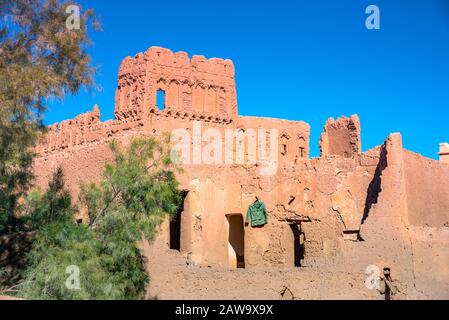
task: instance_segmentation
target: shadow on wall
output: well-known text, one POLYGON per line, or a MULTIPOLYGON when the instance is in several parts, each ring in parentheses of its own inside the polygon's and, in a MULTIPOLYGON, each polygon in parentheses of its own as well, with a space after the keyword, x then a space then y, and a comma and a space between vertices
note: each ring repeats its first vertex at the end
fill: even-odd
POLYGON ((296 267, 300 267, 303 259, 304 259, 304 233, 302 233, 300 226, 300 224, 290 224, 290 227, 293 233, 294 241, 294 266, 296 267))
POLYGON ((182 193, 183 200, 177 211, 176 215, 170 220, 169 227, 170 237, 169 235, 170 243, 170 249, 181 251, 181 229, 182 215, 184 208, 184 202, 188 192, 184 190, 182 193))
POLYGON ((367 218, 369 214, 369 212, 373 205, 377 203, 380 192, 382 191, 381 186, 381 181, 382 173, 388 165, 387 160, 387 155, 386 144, 382 144, 380 152, 380 157, 373 179, 368 186, 367 195, 365 203, 364 213, 362 219, 361 223, 363 224, 367 218))

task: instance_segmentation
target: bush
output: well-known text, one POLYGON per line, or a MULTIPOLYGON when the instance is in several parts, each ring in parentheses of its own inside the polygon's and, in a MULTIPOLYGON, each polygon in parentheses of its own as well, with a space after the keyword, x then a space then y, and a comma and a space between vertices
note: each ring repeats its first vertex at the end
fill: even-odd
POLYGON ((25 275, 25 279, 19 286, 19 296, 29 299, 93 299, 122 298, 120 290, 114 286, 111 278, 104 266, 106 259, 100 253, 100 244, 94 237, 93 232, 83 225, 76 225, 68 221, 56 221, 42 227, 39 231, 32 250, 28 256, 29 266, 25 275), (69 272, 72 265, 79 269, 79 289, 66 285, 71 276, 69 272))
POLYGON ((31 193, 26 204, 28 214, 26 224, 31 232, 35 232, 35 240, 27 257, 27 266, 24 279, 19 286, 18 296, 33 299, 136 299, 143 298, 149 277, 146 273, 144 259, 136 243, 144 237, 152 239, 156 233, 156 227, 168 216, 174 216, 182 198, 173 170, 179 170, 170 161, 166 142, 160 143, 153 139, 138 138, 132 141, 124 152, 116 143, 111 143, 111 149, 114 154, 114 162, 106 165, 100 185, 90 183, 82 185, 82 203, 87 207, 90 221, 88 225, 76 224, 73 219, 73 212, 77 209, 72 206, 70 196, 64 189, 63 174, 61 168, 56 171, 45 195, 35 191, 31 193), (74 277, 68 273, 74 265, 79 274, 79 288, 75 289, 65 283, 74 277))

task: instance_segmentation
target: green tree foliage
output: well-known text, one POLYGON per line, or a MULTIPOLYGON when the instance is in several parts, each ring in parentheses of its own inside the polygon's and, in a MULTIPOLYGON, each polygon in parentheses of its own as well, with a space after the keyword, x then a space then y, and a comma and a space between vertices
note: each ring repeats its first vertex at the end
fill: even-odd
POLYGON ((71 203, 71 197, 64 187, 64 176, 62 168, 58 167, 54 173, 52 178, 49 183, 46 193, 42 195, 39 190, 33 190, 29 195, 26 202, 25 211, 22 220, 26 220, 30 231, 39 229, 40 226, 49 224, 55 221, 71 221, 73 216, 74 210, 71 203))
POLYGON ((0 286, 7 286, 13 284, 21 277, 26 266, 26 256, 30 249, 31 245, 35 239, 35 233, 41 226, 49 224, 54 221, 60 221, 67 222, 71 221, 75 209, 71 206, 71 198, 68 192, 64 188, 63 171, 59 167, 55 172, 52 179, 49 183, 48 189, 44 195, 37 189, 30 192, 21 208, 21 215, 15 218, 16 222, 16 230, 13 234, 4 235, 1 244, 2 257, 0 259, 0 266, 3 266, 3 273, 0 277, 0 286))
POLYGON ((23 225, 27 226, 29 231, 35 233, 32 249, 27 256, 27 263, 24 278, 17 287, 19 296, 30 299, 92 299, 123 298, 123 291, 119 285, 115 286, 112 275, 108 273, 106 266, 111 258, 104 254, 102 243, 97 239, 97 235, 87 225, 74 223, 73 213, 77 209, 72 206, 70 195, 64 188, 63 172, 59 167, 54 174, 45 193, 35 190, 28 196, 26 203, 27 213, 23 218, 23 225), (65 285, 70 276, 70 266, 76 266, 80 271, 80 284, 79 289, 65 285))
POLYGON ((38 227, 36 238, 28 258, 28 264, 23 282, 19 286, 19 295, 26 298, 41 299, 135 299, 143 297, 148 280, 143 257, 136 243, 144 237, 150 239, 154 237, 157 227, 165 217, 175 215, 183 197, 174 174, 178 168, 172 164, 168 155, 168 144, 149 138, 137 138, 132 141, 126 149, 120 148, 116 142, 110 143, 115 161, 106 165, 100 184, 91 183, 82 185, 82 203, 87 207, 90 220, 88 225, 76 224, 73 220, 73 208, 68 194, 64 191, 63 176, 60 170, 56 172, 46 193, 42 195, 36 192, 30 195, 27 204, 30 230, 38 227), (72 265, 78 266, 80 273, 80 290, 72 290, 65 285, 67 278, 66 268, 72 265))
POLYGON ((43 225, 38 232, 32 249, 28 257, 29 263, 25 273, 24 279, 18 286, 18 296, 29 299, 53 299, 57 300, 66 299, 118 299, 123 298, 122 293, 115 285, 104 266, 109 257, 101 254, 101 244, 95 238, 95 234, 84 225, 78 225, 69 220, 62 220, 43 225), (65 285, 70 280, 71 273, 69 273, 71 266, 79 267, 79 289, 65 285))
POLYGON ((166 215, 173 216, 176 212, 182 196, 178 188, 178 183, 173 173, 181 169, 171 162, 168 137, 164 137, 164 141, 160 142, 152 138, 137 138, 132 141, 126 150, 122 150, 114 140, 110 145, 114 158, 113 163, 106 164, 101 184, 82 184, 83 195, 82 199, 88 210, 91 226, 96 227, 97 223, 108 213, 113 212, 132 218, 136 225, 132 236, 136 239, 140 237, 142 232, 150 240, 154 235, 155 227, 160 224, 166 215))
POLYGON ((131 142, 128 148, 123 150, 115 143, 111 144, 115 162, 107 165, 100 184, 86 184, 82 186, 82 202, 88 209, 90 221, 88 225, 74 223, 73 214, 76 210, 64 188, 62 170, 57 170, 45 193, 36 190, 29 193, 32 181, 31 167, 33 156, 33 148, 44 130, 42 123, 42 114, 45 109, 45 101, 50 98, 61 99, 66 93, 75 93, 82 87, 92 88, 93 70, 86 50, 89 44, 88 25, 98 28, 91 10, 81 10, 79 28, 68 29, 66 22, 69 15, 66 11, 67 5, 76 5, 75 1, 41 0, 0 0, 0 74, 0 200, 0 288, 5 286, 24 298, 59 299, 142 298, 148 278, 144 266, 144 259, 136 244, 142 237, 153 238, 157 227, 166 216, 174 214, 182 198, 174 173, 178 169, 171 163, 167 150, 167 144, 150 139, 138 139, 131 142), (72 265, 78 266, 80 273, 80 290, 67 289, 66 280, 70 275, 66 273, 66 268, 72 265))
POLYGON ((151 138, 135 138, 126 149, 121 148, 115 141, 109 145, 114 156, 112 163, 106 164, 101 184, 82 184, 82 199, 84 204, 88 209, 90 227, 94 230, 103 246, 104 252, 109 258, 107 269, 113 275, 115 284, 122 283, 127 297, 140 297, 143 293, 148 279, 144 269, 144 262, 136 243, 143 238, 151 239, 156 235, 156 229, 167 216, 171 217, 175 215, 182 201, 182 193, 179 189, 174 173, 181 170, 171 162, 168 139, 161 142, 151 138))
POLYGON ((90 65, 90 59, 86 49, 90 42, 87 30, 90 21, 94 27, 99 26, 93 19, 92 10, 81 11, 80 20, 80 28, 69 30, 66 25, 66 21, 69 16, 66 12, 67 5, 77 3, 55 0, 1 0, 0 6, 0 68, 0 233, 15 231, 17 203, 29 188, 31 179, 32 148, 43 130, 41 114, 45 109, 45 100, 52 97, 61 98, 67 93, 76 93, 82 86, 91 87, 94 70, 90 65))
POLYGON ((90 60, 86 50, 90 43, 87 30, 89 24, 98 27, 91 10, 80 10, 79 29, 68 30, 66 21, 69 16, 66 12, 67 5, 77 3, 54 0, 0 0, 0 81, 0 254, 0 287, 11 286, 20 276, 25 257, 33 238, 34 233, 29 230, 30 224, 24 224, 22 205, 32 183, 31 165, 34 154, 33 148, 44 129, 42 122, 42 114, 45 109, 45 101, 49 98, 61 99, 67 93, 74 93, 84 86, 91 89, 94 70, 90 65, 90 60))
MULTIPOLYGON (((24 273, 24 279, 18 286, 18 296, 29 299, 86 299, 97 298, 104 299, 109 297, 114 298, 120 298, 119 294, 110 284, 110 278, 103 265, 106 257, 100 254, 101 248, 100 244, 95 238, 95 234, 83 224, 77 225, 71 216, 61 214, 63 209, 50 220, 44 219, 45 222, 38 230, 30 252, 27 256, 27 267, 24 273), (80 271, 80 288, 76 290, 65 285, 71 275, 66 270, 71 266, 76 266, 80 271)), ((46 204, 43 206, 48 208, 46 204)))

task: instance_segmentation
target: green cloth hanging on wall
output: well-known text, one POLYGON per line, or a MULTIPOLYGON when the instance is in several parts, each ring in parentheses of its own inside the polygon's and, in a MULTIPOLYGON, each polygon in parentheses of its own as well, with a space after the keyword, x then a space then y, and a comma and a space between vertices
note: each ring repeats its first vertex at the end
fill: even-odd
POLYGON ((267 224, 267 212, 265 204, 262 201, 258 200, 251 205, 250 205, 247 211, 246 220, 245 222, 248 223, 250 219, 251 221, 251 225, 252 227, 261 226, 267 224))

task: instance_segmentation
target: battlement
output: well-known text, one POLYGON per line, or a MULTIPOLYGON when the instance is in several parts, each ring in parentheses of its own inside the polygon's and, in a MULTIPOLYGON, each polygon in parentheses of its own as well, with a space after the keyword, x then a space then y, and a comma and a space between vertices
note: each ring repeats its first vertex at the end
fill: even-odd
POLYGON ((47 132, 36 148, 37 153, 42 154, 72 147, 101 140, 111 136, 119 132, 143 126, 142 122, 134 119, 112 120, 100 122, 100 109, 96 104, 92 111, 78 115, 77 117, 54 124, 47 127, 47 132))
POLYGON ((203 115, 203 117, 218 117, 222 119, 235 119, 238 113, 237 106, 234 65, 232 61, 215 58, 208 59, 200 55, 194 55, 190 60, 186 52, 179 52, 173 53, 171 50, 159 47, 151 47, 144 53, 140 53, 132 58, 128 57, 124 59, 119 69, 118 84, 115 99, 115 118, 119 120, 125 118, 142 118, 151 113, 162 112, 160 108, 183 112, 192 112, 203 115), (162 91, 165 96, 164 106, 156 107, 156 96, 158 91, 162 91))

